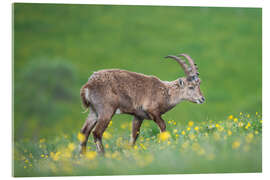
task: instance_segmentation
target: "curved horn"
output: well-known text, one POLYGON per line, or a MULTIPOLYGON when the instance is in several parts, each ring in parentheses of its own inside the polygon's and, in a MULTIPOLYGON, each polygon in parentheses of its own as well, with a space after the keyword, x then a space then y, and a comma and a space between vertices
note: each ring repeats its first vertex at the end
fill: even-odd
POLYGON ((189 77, 190 71, 190 70, 188 66, 185 61, 184 61, 178 57, 173 55, 169 55, 164 58, 171 58, 175 60, 180 64, 184 71, 187 77, 188 75, 189 77))
POLYGON ((188 61, 193 71, 198 75, 198 73, 197 69, 198 69, 192 58, 188 55, 186 54, 182 54, 178 55, 181 56, 185 57, 188 61))

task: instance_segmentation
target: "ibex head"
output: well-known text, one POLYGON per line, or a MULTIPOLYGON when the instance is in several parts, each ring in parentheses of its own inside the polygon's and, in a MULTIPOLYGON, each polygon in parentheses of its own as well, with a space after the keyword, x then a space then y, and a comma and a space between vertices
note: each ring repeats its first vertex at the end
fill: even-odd
POLYGON ((189 55, 185 54, 181 54, 177 56, 169 55, 164 58, 171 58, 175 60, 180 64, 184 71, 186 75, 187 76, 183 78, 179 78, 179 85, 181 89, 181 96, 182 96, 184 100, 188 100, 188 101, 200 104, 204 103, 205 99, 200 90, 200 85, 201 81, 199 77, 198 67, 196 65, 189 55), (179 57, 177 57, 180 56, 185 57, 188 61, 190 65, 189 67, 186 63, 186 62, 179 57))

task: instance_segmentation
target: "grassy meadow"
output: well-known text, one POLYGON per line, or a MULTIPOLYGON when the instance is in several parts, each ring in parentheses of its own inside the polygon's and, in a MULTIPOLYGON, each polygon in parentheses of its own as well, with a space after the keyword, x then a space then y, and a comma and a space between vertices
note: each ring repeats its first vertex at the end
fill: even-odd
POLYGON ((14 45, 13 58, 13 141, 13 158, 13 176, 99 175, 142 174, 249 172, 261 172, 262 168, 262 60, 262 39, 261 8, 230 8, 130 6, 74 5, 40 4, 27 4, 15 3, 13 7, 13 41, 14 45), (87 115, 83 113, 79 95, 80 89, 94 71, 110 68, 118 68, 156 76, 163 80, 172 81, 185 74, 177 63, 163 58, 167 54, 188 53, 199 66, 200 77, 202 81, 201 88, 207 102, 200 105, 187 102, 183 102, 162 117, 166 120, 168 132, 160 134, 157 125, 151 121, 145 121, 142 126, 140 136, 135 147, 128 146, 132 116, 126 115, 115 115, 110 126, 105 133, 103 142, 106 147, 106 156, 102 157, 96 154, 92 136, 89 138, 88 151, 85 156, 79 156, 78 147, 81 137, 78 133, 87 115))

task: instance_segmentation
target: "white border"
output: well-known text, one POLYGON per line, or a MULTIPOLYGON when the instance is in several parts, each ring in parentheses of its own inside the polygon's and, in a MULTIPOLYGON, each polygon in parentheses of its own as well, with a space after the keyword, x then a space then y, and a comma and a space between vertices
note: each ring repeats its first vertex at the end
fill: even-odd
MULTIPOLYGON (((12 70, 11 57, 11 31, 11 4, 15 2, 44 3, 54 3, 77 4, 106 4, 129 5, 154 5, 187 6, 197 6, 220 7, 263 7, 263 76, 263 123, 264 127, 263 142, 263 173, 261 174, 252 173, 246 174, 211 174, 189 175, 170 175, 132 176, 121 176, 77 177, 64 177, 67 179, 84 179, 88 178, 95 179, 104 179, 108 178, 118 180, 129 178, 134 180, 138 178, 148 179, 149 178, 162 179, 166 178, 175 179, 183 178, 188 179, 196 179, 201 178, 209 180, 214 179, 243 179, 266 179, 270 175, 269 162, 270 158, 269 140, 269 112, 268 104, 270 90, 268 81, 269 72, 268 70, 270 58, 269 53, 269 36, 270 30, 268 21, 269 21, 270 8, 267 0, 38 0, 5 0, 7 1, 2 0, 0 7, 0 17, 1 29, 0 27, 1 34, 0 43, 1 57, 0 61, 1 85, 0 101, 1 117, 0 115, 1 128, 0 132, 1 156, 1 178, 8 179, 12 179, 11 164, 12 159, 11 154, 12 149, 11 146, 11 111, 12 79, 11 74, 12 70)), ((59 178, 42 178, 45 179, 62 179, 63 177, 57 177, 59 178)))

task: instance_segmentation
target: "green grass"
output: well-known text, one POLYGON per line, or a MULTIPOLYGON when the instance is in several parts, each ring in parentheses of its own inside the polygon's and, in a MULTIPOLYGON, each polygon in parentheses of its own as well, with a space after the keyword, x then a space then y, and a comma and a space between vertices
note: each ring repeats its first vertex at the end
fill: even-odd
POLYGON ((120 126, 116 126, 112 123, 105 133, 103 142, 106 148, 106 152, 105 156, 99 156, 95 151, 95 147, 92 136, 88 142, 87 154, 80 156, 78 147, 79 141, 76 133, 61 136, 54 139, 40 139, 39 141, 21 142, 15 143, 14 172, 14 176, 52 176, 75 175, 96 175, 151 174, 169 174, 192 173, 217 173, 262 172, 262 167, 261 144, 262 126, 261 115, 242 114, 235 117, 229 117, 219 121, 203 121, 199 123, 190 122, 184 126, 179 126, 173 119, 168 122, 168 131, 164 133, 160 134, 153 129, 152 124, 148 121, 144 122, 139 139, 134 147, 129 146, 128 142, 131 123, 125 123, 120 126))
MULTIPOLYGON (((133 174, 183 173, 216 172, 261 172, 261 126, 258 117, 243 119, 245 126, 248 120, 253 125, 249 129, 228 126, 227 115, 242 112, 248 112, 253 115, 257 112, 262 113, 262 13, 260 8, 232 8, 133 6, 71 5, 15 3, 13 7, 14 61, 14 101, 13 105, 14 115, 14 167, 16 176, 80 175, 133 174), (81 86, 87 82, 89 76, 95 71, 108 68, 118 68, 156 76, 163 80, 172 81, 184 75, 183 71, 175 61, 164 59, 167 54, 188 53, 199 66, 200 77, 202 81, 201 90, 206 99, 206 103, 200 105, 187 102, 183 102, 167 113, 163 117, 168 125, 168 130, 171 134, 170 145, 165 142, 159 144, 158 139, 159 130, 152 121, 144 121, 141 136, 138 142, 138 150, 131 150, 126 147, 117 147, 117 139, 122 138, 122 145, 130 138, 128 128, 120 128, 125 124, 130 125, 132 117, 128 115, 115 115, 112 120, 113 126, 107 131, 112 135, 112 139, 105 139, 104 143, 109 145, 108 154, 119 152, 120 160, 116 159, 97 157, 93 160, 79 157, 77 147, 72 153, 72 157, 66 160, 53 161, 50 152, 64 151, 70 142, 78 145, 77 134, 84 122, 87 115, 83 114, 79 94, 81 86), (195 134, 198 144, 205 149, 205 155, 198 155, 196 151, 190 150, 195 141, 190 139, 189 133, 195 134), (194 128, 184 136, 179 132, 186 129, 189 121, 193 121, 195 125, 201 127, 197 133, 194 128), (215 122, 222 125, 225 131, 209 130, 206 125, 210 125, 215 122), (187 152, 179 150, 186 141, 191 141, 187 152), (140 159, 150 159, 149 155, 153 156, 152 161, 142 167, 140 159), (251 132, 254 136, 251 143, 246 142, 246 137, 251 132), (236 140, 242 144, 236 149, 232 149, 232 144, 236 140), (224 139, 229 128, 234 134, 224 139), (220 133, 220 140, 215 141, 216 131, 220 133), (176 127, 167 123, 172 120, 177 123, 176 127), (179 135, 177 140, 173 131, 176 128, 179 135), (47 154, 49 158, 41 158, 41 154, 47 154), (213 159, 206 158, 211 154, 215 155, 213 159), (204 137, 205 132, 209 133, 209 138, 204 137), (140 143, 148 148, 144 151, 140 143), (29 153, 33 153, 33 158, 29 159, 29 153), (251 148, 247 151, 246 144, 251 148), (39 143, 45 137, 45 142, 39 143), (29 160, 25 163, 23 157, 29 160)), ((94 150, 93 140, 90 139, 90 151, 94 150)))

